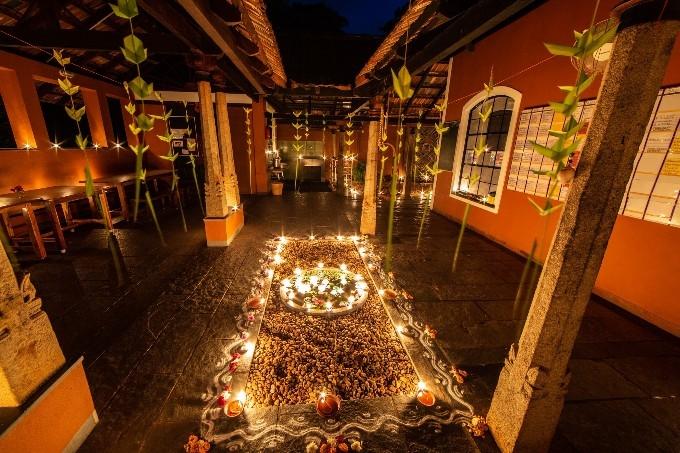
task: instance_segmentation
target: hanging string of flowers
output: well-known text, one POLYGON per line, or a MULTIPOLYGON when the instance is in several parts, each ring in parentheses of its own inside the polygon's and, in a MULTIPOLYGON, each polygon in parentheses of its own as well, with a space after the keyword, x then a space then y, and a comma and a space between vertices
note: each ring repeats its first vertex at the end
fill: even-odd
POLYGON ((399 166, 404 134, 402 108, 403 102, 413 96, 414 91, 411 87, 411 75, 404 64, 396 75, 392 69, 393 90, 399 98, 399 113, 397 131, 397 146, 394 150, 393 155, 391 184, 390 185, 390 195, 388 219, 385 271, 391 272, 392 262, 392 250, 393 246, 392 242, 394 213, 396 200, 398 177, 397 173, 399 166))
MULTIPOLYGON (((576 172, 572 162, 574 154, 582 140, 577 136, 585 124, 574 116, 582 94, 589 88, 598 76, 597 71, 589 76, 585 70, 585 60, 591 57, 599 48, 613 40, 617 30, 617 26, 598 31, 593 27, 597 6, 593 13, 589 28, 582 32, 574 31, 575 42, 572 46, 544 43, 547 50, 554 57, 570 57, 577 63, 577 73, 574 85, 562 86, 557 87, 565 94, 562 101, 548 102, 556 117, 565 118, 561 129, 547 131, 552 143, 548 145, 542 145, 534 141, 529 142, 535 151, 553 162, 553 168, 549 170, 531 170, 536 176, 549 176, 549 188, 545 203, 542 207, 532 197, 528 197, 528 201, 541 217, 545 218, 543 242, 547 241, 548 217, 562 206, 552 203, 559 186, 571 182, 576 172)), ((524 311, 527 311, 531 296, 530 289, 533 288, 538 278, 540 265, 536 260, 538 248, 538 240, 534 238, 529 256, 523 270, 514 305, 514 312, 517 319, 522 318, 520 303, 523 297, 526 279, 532 266, 524 311)), ((517 337, 521 332, 521 323, 518 328, 517 337)))
MULTIPOLYGON (((346 146, 345 152, 343 154, 343 166, 345 161, 350 160, 350 187, 353 181, 353 163, 356 156, 351 152, 351 146, 355 141, 353 137, 354 132, 353 127, 354 126, 353 117, 355 116, 355 112, 350 112, 347 116, 348 120, 346 123, 346 127, 344 133, 345 137, 344 139, 344 143, 346 146)), ((345 176, 344 171, 342 176, 345 176)))
MULTIPOLYGON (((387 143, 387 138, 388 114, 385 110, 383 106, 381 106, 380 117, 381 117, 379 134, 379 138, 378 147, 381 153, 385 154, 389 147, 387 143)), ((382 186, 384 174, 385 163, 389 157, 386 155, 382 155, 380 159, 381 164, 380 169, 378 184, 378 196, 382 190, 382 186)))
POLYGON ((252 183, 252 139, 251 122, 250 115, 253 109, 249 107, 243 107, 245 114, 245 121, 247 150, 249 169, 249 188, 251 193, 253 192, 252 183))
POLYGON ((166 110, 163 98, 158 92, 154 92, 157 99, 161 104, 162 111, 162 115, 150 115, 155 119, 163 122, 165 133, 156 135, 162 141, 168 144, 168 153, 164 156, 160 156, 161 158, 170 162, 171 163, 172 175, 171 192, 175 194, 177 201, 184 232, 187 232, 187 226, 178 185, 180 179, 176 171, 175 161, 180 154, 174 152, 171 144, 172 140, 172 135, 170 132, 168 123, 169 119, 172 114, 172 110, 166 110))
POLYGON ((188 165, 190 165, 192 169, 192 174, 195 185, 197 195, 200 208, 203 216, 205 217, 205 209, 201 197, 201 191, 198 179, 196 165, 195 155, 191 152, 195 150, 196 146, 196 142, 194 136, 194 130, 190 126, 188 110, 188 105, 187 101, 183 101, 185 115, 187 142, 187 148, 190 152, 188 165))
MULTIPOLYGON (((445 126, 444 120, 445 104, 435 104, 435 108, 439 111, 440 117, 438 122, 435 126, 435 130, 437 134, 437 139, 436 144, 434 147, 435 160, 432 166, 426 165, 426 171, 434 178, 443 171, 438 168, 439 157, 441 148, 443 134, 447 132, 449 128, 445 126)), ((433 195, 433 189, 428 194, 423 210, 420 222, 416 248, 419 248, 425 220, 429 213, 430 207, 430 200, 433 195)), ((421 123, 419 120, 417 128, 416 146, 419 146, 420 128, 421 130, 421 123)))
MULTIPOLYGON (((130 34, 123 39, 123 46, 121 50, 125 59, 135 65, 137 76, 123 85, 128 95, 129 102, 125 107, 133 119, 128 126, 135 138, 136 143, 130 147, 136 157, 135 170, 136 175, 135 182, 135 198, 133 212, 133 220, 137 222, 141 192, 141 184, 145 181, 146 171, 143 166, 143 154, 148 151, 149 147, 145 142, 145 134, 153 129, 155 119, 145 113, 145 99, 154 93, 153 84, 145 81, 141 75, 141 65, 147 58, 147 51, 142 42, 134 33, 134 27, 132 19, 139 15, 136 0, 118 0, 118 4, 109 4, 115 15, 129 22, 130 34), (132 101, 130 93, 131 91, 140 102, 141 108, 138 114, 136 103, 132 101)), ((166 245, 149 191, 145 189, 145 200, 162 244, 166 245)))
MULTIPOLYGON (((480 121, 479 130, 485 130, 491 114, 493 110, 493 102, 488 102, 494 87, 493 76, 493 68, 492 66, 488 83, 484 83, 484 88, 485 96, 483 100, 477 108, 480 121)), ((462 241, 467 225, 467 221, 472 203, 466 202, 464 211, 460 226, 452 262, 451 273, 455 272, 459 258, 462 241)), ((486 141, 486 135, 482 133, 479 137, 473 149, 474 155, 474 161, 477 162, 482 156, 486 152, 490 149, 486 141)), ((478 183, 480 178, 479 172, 475 170, 469 179, 468 187, 472 187, 478 183)))
POLYGON ((302 157, 301 153, 304 145, 300 143, 302 137, 300 134, 300 129, 305 126, 298 120, 302 114, 302 111, 294 111, 293 114, 296 119, 294 124, 293 122, 293 126, 296 130, 294 137, 295 141, 293 145, 295 152, 295 173, 294 190, 297 190, 297 183, 299 166, 299 162, 302 157))

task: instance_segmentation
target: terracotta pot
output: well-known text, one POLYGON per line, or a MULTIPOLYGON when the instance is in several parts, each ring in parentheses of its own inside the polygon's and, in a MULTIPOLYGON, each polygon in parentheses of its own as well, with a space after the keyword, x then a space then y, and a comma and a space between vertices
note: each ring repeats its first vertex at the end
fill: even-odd
POLYGON ((317 412, 320 416, 325 417, 332 417, 336 415, 339 410, 340 406, 340 398, 332 394, 329 394, 320 396, 317 402, 316 406, 317 412))
POLYGON ((282 182, 272 182, 272 194, 275 196, 281 196, 283 191, 283 186, 284 186, 282 182))
POLYGON ((417 398, 419 402, 425 406, 430 406, 434 405, 435 401, 435 397, 434 396, 430 391, 426 390, 422 390, 418 392, 417 398))

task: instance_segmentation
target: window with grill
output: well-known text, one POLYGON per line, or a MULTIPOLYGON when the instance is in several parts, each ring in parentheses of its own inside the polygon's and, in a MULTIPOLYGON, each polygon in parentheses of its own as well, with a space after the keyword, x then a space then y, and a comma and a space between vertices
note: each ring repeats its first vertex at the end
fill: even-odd
POLYGON ((507 87, 495 87, 488 100, 485 93, 480 93, 464 106, 454 160, 451 196, 495 212, 497 211, 508 165, 509 146, 512 141, 510 137, 514 131, 521 94, 507 87), (491 111, 488 119, 485 123, 480 117, 480 111, 486 105, 491 111), (475 149, 483 149, 478 155, 475 149))

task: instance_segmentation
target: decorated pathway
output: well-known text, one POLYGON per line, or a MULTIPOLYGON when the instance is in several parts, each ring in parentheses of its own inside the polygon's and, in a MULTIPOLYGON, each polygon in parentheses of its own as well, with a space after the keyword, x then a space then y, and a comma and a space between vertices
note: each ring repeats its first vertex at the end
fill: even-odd
MULTIPOLYGON (((459 271, 453 278, 448 271, 458 226, 434 214, 420 249, 415 250, 418 204, 402 201, 397 212, 394 282, 375 269, 376 287, 401 287, 414 297, 385 303, 395 326, 401 320, 407 334, 401 337, 417 371, 426 370, 427 388, 436 389, 437 404, 428 409, 406 394, 345 401, 337 417, 325 420, 316 415, 313 403, 249 408, 238 418, 225 417, 217 401, 225 383, 214 379, 229 363, 234 342, 243 332, 244 305, 253 294, 253 277, 268 279, 266 272, 278 237, 331 237, 354 234, 359 225, 360 202, 326 192, 247 199, 245 228, 229 249, 203 248, 200 219, 195 218, 189 235, 173 230, 175 217, 163 218, 171 246, 165 250, 153 246, 153 231, 126 229, 117 233, 128 281, 120 283, 99 230, 80 233, 72 253, 64 257, 55 256, 29 267, 65 352, 71 359, 83 353, 100 423, 81 451, 104 452, 180 452, 190 433, 207 435, 218 441, 216 451, 303 451, 310 439, 325 433, 342 433, 362 440, 365 451, 495 451, 492 439, 474 439, 463 425, 473 413, 485 413, 506 351, 518 331, 513 315, 513 302, 524 260, 473 233, 466 232, 459 271), (468 373, 464 383, 456 386, 450 367, 452 363, 468 373)), ((571 363, 572 377, 568 398, 553 445, 553 451, 672 451, 680 434, 678 423, 680 384, 680 342, 606 303, 595 299, 588 308, 571 363)), ((362 246, 368 259, 381 253, 381 235, 362 246)), ((248 366, 244 360, 233 377, 246 383, 248 366)), ((385 208, 379 207, 379 230, 385 223, 385 208)))

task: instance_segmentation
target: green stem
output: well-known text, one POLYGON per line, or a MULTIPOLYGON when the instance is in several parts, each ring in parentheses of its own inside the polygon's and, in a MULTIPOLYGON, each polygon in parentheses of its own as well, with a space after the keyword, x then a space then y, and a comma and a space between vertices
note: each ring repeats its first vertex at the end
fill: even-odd
POLYGON ((451 271, 455 272, 457 265, 461 246, 464 233, 466 228, 467 222, 468 217, 470 209, 470 204, 466 203, 464 212, 460 227, 453 259, 451 271))
POLYGON ((195 159, 193 155, 190 156, 190 161, 192 168, 193 180, 194 178, 195 186, 197 191, 197 195, 202 214, 205 218, 205 211, 201 197, 201 192, 199 183, 196 170, 195 159))
POLYGON ((390 189, 389 212, 388 218, 387 237, 386 257, 385 264, 385 271, 390 273, 392 266, 392 246, 393 226, 394 214, 396 198, 398 179, 396 172, 398 168, 399 160, 399 153, 395 151, 393 162, 392 175, 390 189))
POLYGON ((379 179, 377 193, 379 197, 382 189, 382 187, 384 173, 385 159, 381 159, 381 165, 379 179))
POLYGON ((418 250, 420 243, 423 230, 424 224, 425 219, 429 212, 430 200, 430 198, 431 194, 429 193, 427 198, 425 201, 425 206, 424 206, 420 222, 418 235, 417 240, 417 245, 416 247, 418 250))
POLYGON ((522 324, 520 320, 523 318, 522 313, 525 311, 521 305, 523 298, 526 280, 530 269, 533 263, 538 243, 538 241, 534 238, 530 253, 527 258, 521 277, 513 306, 513 319, 518 320, 518 331, 516 337, 518 339, 522 329, 521 328, 522 324))
POLYGON ((165 241, 164 236, 157 218, 153 203, 148 189, 145 193, 145 197, 147 204, 155 225, 156 229, 161 240, 162 245, 165 247, 167 245, 165 241))

